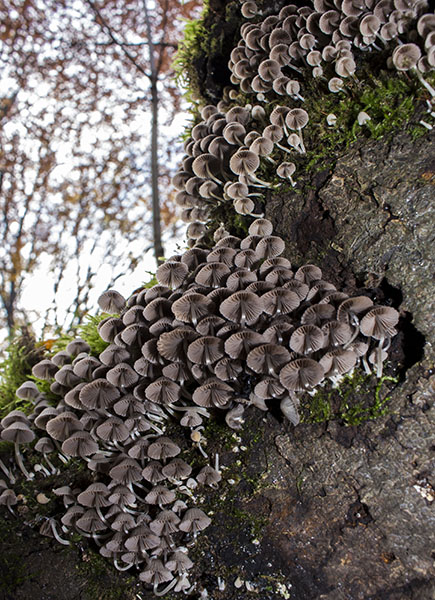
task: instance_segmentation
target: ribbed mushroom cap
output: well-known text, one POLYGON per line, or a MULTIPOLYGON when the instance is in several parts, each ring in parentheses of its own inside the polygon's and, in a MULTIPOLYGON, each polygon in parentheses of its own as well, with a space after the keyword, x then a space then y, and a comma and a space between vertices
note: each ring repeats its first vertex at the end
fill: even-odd
POLYGON ((353 321, 353 316, 364 312, 369 310, 373 305, 373 303, 371 299, 365 296, 358 296, 356 297, 350 298, 343 301, 339 306, 337 310, 337 320, 347 322, 353 321))
POLYGON ((32 370, 32 374, 36 377, 40 379, 49 380, 53 378, 55 374, 58 371, 58 367, 48 359, 44 359, 33 366, 32 370))
MULTIPOLYGON (((55 408, 50 405, 42 410, 38 416, 34 419, 34 425, 39 428, 45 430, 47 422, 59 414, 60 410, 55 408)), ((3 422, 6 418, 11 416, 10 412, 2 421, 2 426, 5 427, 11 423, 13 419, 6 424, 3 422)), ((29 423, 27 416, 24 422, 29 423)))
POLYGON ((134 397, 133 394, 130 393, 123 396, 114 404, 112 408, 114 412, 118 415, 126 417, 130 417, 134 413, 145 413, 142 402, 134 397))
POLYGON ((154 520, 150 522, 149 526, 152 531, 158 536, 169 535, 177 531, 178 531, 178 524, 180 523, 180 519, 176 513, 171 510, 163 510, 158 514, 154 520))
POLYGON ((280 63, 275 60, 269 58, 261 62, 258 68, 258 73, 261 78, 266 82, 272 82, 281 75, 282 75, 280 63))
POLYGON ((258 168, 260 164, 260 160, 257 154, 247 149, 240 149, 231 157, 229 165, 231 170, 238 175, 248 175, 254 173, 258 168))
MULTIPOLYGON (((226 279, 230 272, 229 267, 223 262, 210 262, 202 267, 198 272, 195 278, 195 282, 201 285, 209 287, 219 287, 226 279)), ((207 313, 205 313, 200 316, 203 316, 207 313)), ((208 310, 205 312, 209 312, 209 308, 208 310)))
POLYGON ((216 335, 216 331, 226 323, 226 321, 220 317, 215 315, 211 315, 203 318, 198 323, 196 327, 196 331, 200 334, 204 336, 212 336, 216 335))
MULTIPOLYGON (((192 323, 196 326, 199 320, 206 316, 208 316, 213 309, 213 302, 207 297, 198 293, 186 293, 172 304, 172 311, 176 318, 176 319, 185 323, 192 323)), ((222 263, 211 263, 199 271, 200 274, 206 267, 213 267, 216 265, 222 265, 222 263)), ((229 271, 228 267, 224 265, 222 266, 229 271)), ((164 334, 158 339, 161 339, 164 334)))
MULTIPOLYGON (((30 425, 30 421, 28 417, 20 410, 16 409, 9 412, 1 421, 1 425, 3 428, 7 427, 13 423, 19 421, 27 425, 30 425)), ((50 414, 56 415, 57 411, 52 406, 47 410, 51 411, 50 414)), ((45 429, 45 423, 43 427, 45 429)))
POLYGON ((243 370, 242 364, 238 361, 227 357, 223 358, 215 365, 214 370, 216 377, 223 381, 227 381, 236 380, 240 374, 243 370))
POLYGON ((17 444, 29 443, 35 439, 35 435, 28 425, 20 421, 16 421, 7 426, 6 428, 1 431, 1 439, 7 441, 17 444))
POLYGON ((294 276, 295 280, 301 281, 305 283, 310 284, 314 281, 320 280, 322 276, 322 272, 320 268, 314 265, 308 264, 309 265, 304 265, 299 268, 296 272, 294 276))
POLYGON ((285 125, 285 120, 287 113, 291 110, 287 107, 283 106, 276 106, 270 115, 270 120, 271 124, 281 126, 279 127, 284 127, 285 125))
POLYGON ((187 345, 193 341, 197 336, 196 332, 189 328, 185 327, 179 327, 172 331, 161 334, 157 342, 157 348, 162 357, 173 362, 186 360, 187 345))
POLYGON ((176 261, 168 261, 157 269, 156 276, 157 279, 160 284, 174 289, 178 287, 182 284, 188 273, 188 267, 183 263, 176 261))
POLYGON ((336 291, 335 285, 325 281, 319 280, 312 284, 310 290, 307 295, 306 300, 311 302, 316 301, 320 301, 324 294, 336 291))
POLYGON ((255 249, 256 253, 259 258, 266 259, 278 256, 284 251, 285 247, 285 243, 280 237, 276 236, 264 236, 258 243, 255 249))
POLYGON ((98 300, 98 304, 103 311, 109 313, 120 313, 124 309, 126 302, 125 298, 118 292, 114 290, 110 289, 99 296, 98 300))
POLYGON ((135 482, 142 480, 142 469, 137 461, 131 458, 127 457, 128 458, 123 458, 120 462, 110 469, 109 476, 115 481, 120 483, 124 485, 128 485, 135 482))
POLYGON ((74 526, 78 518, 84 514, 85 510, 82 506, 76 504, 70 507, 65 513, 61 520, 62 524, 68 527, 74 526))
POLYGON ((207 257, 207 262, 210 263, 214 262, 223 263, 230 267, 233 265, 233 261, 235 256, 237 252, 235 249, 227 247, 221 246, 216 248, 209 253, 207 257))
POLYGON ((294 328, 291 322, 282 319, 282 317, 278 317, 278 319, 272 322, 269 327, 264 330, 262 334, 266 342, 269 343, 285 345, 289 342, 290 335, 294 328))
POLYGON ((282 368, 279 375, 280 382, 284 387, 290 391, 304 391, 307 389, 315 387, 324 378, 324 371, 322 366, 317 362, 308 358, 303 358, 301 359, 293 360, 282 368))
POLYGON ((155 381, 148 385, 145 392, 146 398, 152 402, 165 405, 176 402, 180 396, 180 387, 172 380, 166 377, 160 377, 155 381))
POLYGON ((241 242, 240 238, 230 235, 226 235, 228 236, 223 237, 215 244, 215 248, 223 246, 226 247, 234 248, 236 249, 240 247, 240 242, 241 242))
POLYGON ((248 285, 253 282, 257 281, 257 277, 255 273, 249 269, 239 268, 231 273, 228 277, 226 283, 227 288, 234 292, 245 289, 244 288, 248 285))
POLYGON ((256 321, 262 313, 264 309, 263 303, 260 297, 251 292, 243 291, 238 291, 230 296, 221 303, 219 310, 224 317, 233 322, 250 325, 256 322, 256 321))
POLYGON ((238 267, 242 269, 249 269, 258 262, 257 256, 254 250, 250 249, 245 249, 247 250, 242 250, 238 252, 234 259, 234 264, 238 267))
POLYGON ((64 350, 58 352, 53 356, 50 358, 51 362, 55 364, 59 368, 66 364, 72 363, 71 362, 71 356, 64 350))
POLYGON ((162 468, 162 474, 166 477, 175 480, 180 480, 187 479, 190 475, 193 469, 185 461, 179 458, 175 458, 162 468))
POLYGON ((149 458, 156 460, 165 460, 172 457, 177 456, 181 451, 180 447, 167 437, 163 436, 159 438, 148 447, 148 454, 149 458))
POLYGON ((293 273, 290 269, 283 267, 278 266, 271 269, 267 274, 264 281, 272 283, 275 286, 283 286, 287 282, 293 279, 293 273))
POLYGON ((158 297, 151 301, 143 310, 143 317, 148 321, 154 321, 158 320, 162 318, 171 316, 171 302, 166 298, 162 297, 158 297))
POLYGON ((342 301, 347 299, 348 295, 342 292, 333 291, 325 294, 319 301, 320 305, 321 304, 325 303, 333 305, 337 309, 339 305, 342 301))
POLYGON ((229 122, 224 128, 222 132, 222 136, 227 143, 231 145, 242 145, 243 138, 246 134, 246 130, 243 124, 236 122, 229 122))
POLYGON ((148 463, 148 465, 142 471, 143 478, 153 484, 160 482, 166 479, 166 475, 163 474, 162 471, 163 466, 160 462, 153 460, 148 463))
POLYGON ((323 347, 324 341, 324 335, 321 329, 314 325, 302 325, 293 332, 290 339, 289 345, 292 350, 300 354, 306 354, 315 352, 323 347))
POLYGON ((273 232, 273 225, 269 220, 261 218, 262 219, 257 219, 251 223, 248 230, 250 235, 266 236, 270 236, 273 232))
POLYGON ((297 294, 290 290, 282 288, 276 288, 261 295, 264 306, 264 312, 272 316, 289 313, 296 309, 300 305, 300 300, 297 294))
POLYGON ((98 445, 92 437, 90 433, 86 431, 76 431, 62 443, 62 451, 69 456, 78 456, 83 457, 95 454, 98 450, 98 445))
POLYGON ((120 362, 124 362, 130 358, 130 354, 128 350, 116 344, 110 344, 98 357, 103 364, 109 367, 113 367, 120 362))
POLYGON ((329 80, 328 84, 328 88, 330 92, 337 93, 344 89, 344 81, 338 77, 334 77, 329 80))
MULTIPOLYGON (((156 548, 160 545, 160 538, 154 534, 148 526, 142 524, 129 531, 129 532, 124 544, 127 549, 140 555, 149 550, 156 548)), ((157 570, 148 583, 160 583, 164 581, 170 581, 166 574, 168 571, 163 568, 163 564, 156 560, 152 560, 153 568, 157 570), (162 571, 160 571, 160 566, 156 566, 158 562, 162 565, 162 571)), ((144 581, 147 579, 140 578, 144 581)))
POLYGON ((249 193, 249 188, 247 184, 237 181, 238 182, 233 182, 228 185, 225 189, 226 194, 232 199, 236 199, 243 198, 247 197, 249 193))
POLYGON ((298 108, 290 110, 287 114, 285 118, 286 125, 292 130, 299 130, 303 128, 307 125, 309 119, 308 114, 305 110, 298 108))
POLYGON ((171 317, 164 317, 159 319, 149 326, 149 332, 152 336, 157 337, 162 333, 172 330, 173 315, 171 313, 171 317))
POLYGON ((117 317, 112 317, 100 322, 97 328, 100 336, 104 341, 112 343, 114 340, 117 334, 121 332, 125 327, 121 319, 115 318, 117 317))
POLYGON ((254 389, 254 394, 260 398, 264 400, 270 399, 277 398, 281 397, 286 391, 275 377, 269 377, 271 376, 263 378, 259 383, 257 383, 254 389))
POLYGON ((0 497, 0 505, 7 506, 7 507, 16 505, 18 501, 17 497, 13 490, 11 489, 5 489, 1 492, 0 497))
POLYGON ((311 306, 305 310, 301 317, 301 324, 308 324, 320 326, 326 321, 330 320, 334 318, 336 313, 335 309, 332 305, 328 304, 316 304, 311 306))
POLYGON ((274 144, 272 140, 263 136, 257 138, 250 144, 249 149, 256 153, 260 156, 267 156, 272 153, 274 148, 274 144))
POLYGON ((372 309, 361 319, 360 326, 360 331, 365 336, 380 340, 394 336, 397 332, 394 326, 398 323, 399 314, 395 309, 390 307, 380 306, 372 309))
MULTIPOLYGON (((144 343, 141 347, 142 356, 150 363, 154 365, 160 365, 162 361, 161 362, 161 357, 157 345, 157 338, 153 338, 144 343)), ((142 364, 141 367, 143 368, 146 366, 142 364)))
POLYGON ((106 377, 109 382, 113 385, 119 387, 131 387, 138 381, 139 377, 137 373, 126 363, 120 363, 116 365, 106 373, 106 377))
POLYGON ((57 371, 54 376, 56 382, 63 386, 67 388, 71 388, 78 384, 82 382, 82 378, 75 374, 73 365, 66 364, 57 371))
MULTIPOLYGON (((116 504, 122 507, 128 505, 134 504, 136 500, 134 493, 127 486, 120 484, 113 484, 113 481, 110 485, 108 499, 111 504, 116 504)), ((119 513, 111 523, 111 527, 117 531, 121 530, 126 524, 134 526, 135 522, 131 514, 127 513, 119 513), (119 519, 120 515, 128 515, 129 519, 119 519), (119 525, 123 525, 120 528, 119 525)))
POLYGON ((202 468, 196 477, 196 480, 200 483, 204 485, 214 486, 217 482, 221 481, 222 477, 220 473, 215 469, 209 465, 202 468))
POLYGON ((326 353, 319 361, 325 372, 325 376, 329 377, 346 373, 352 370, 356 363, 357 355, 350 349, 338 348, 326 353))
POLYGON ((115 442, 123 442, 129 437, 130 433, 129 429, 127 428, 122 420, 116 417, 110 417, 105 421, 97 427, 96 432, 98 437, 104 441, 115 442))
MULTIPOLYGON (((291 268, 291 264, 289 260, 283 257, 276 257, 268 259, 263 261, 259 269, 259 274, 264 277, 265 276, 274 269, 278 267, 281 267, 285 269, 290 270, 291 268)), ((291 280, 294 277, 292 276, 291 280)))
POLYGON ((347 323, 340 321, 336 320, 332 320, 322 325, 321 329, 324 334, 324 346, 327 347, 341 346, 346 344, 350 340, 352 336, 352 329, 347 323))
POLYGON ((350 57, 341 57, 336 61, 335 66, 335 70, 337 74, 341 77, 347 77, 351 76, 355 73, 356 67, 355 61, 350 57))
POLYGON ((106 485, 100 482, 98 482, 90 485, 82 492, 77 496, 77 501, 82 505, 86 507, 93 508, 100 508, 112 505, 109 499, 108 500, 109 490, 106 485))
MULTIPOLYGON (((74 375, 79 378, 77 385, 80 381, 80 379, 91 379, 93 373, 95 369, 101 366, 101 362, 92 356, 88 356, 76 362, 72 368, 74 375)), ((65 365, 61 370, 56 373, 55 378, 60 384, 63 381, 59 378, 60 374, 67 365, 65 365)), ((65 378, 64 381, 69 381, 70 387, 75 381, 71 378, 65 378)))
POLYGON ((204 263, 206 259, 209 252, 207 250, 199 248, 193 248, 188 250, 183 254, 181 258, 181 262, 187 265, 190 270, 195 269, 199 264, 204 263))
POLYGON ((413 43, 398 45, 393 52, 392 57, 392 61, 397 70, 404 71, 408 70, 415 67, 417 63, 421 56, 421 52, 419 46, 413 43))
POLYGON ((251 350, 247 356, 247 366, 252 369, 255 373, 268 374, 277 374, 280 370, 290 359, 290 354, 283 346, 272 344, 263 344, 251 350))
POLYGON ((194 563, 190 560, 185 551, 177 550, 170 555, 165 565, 170 571, 175 571, 179 573, 183 573, 190 569, 194 566, 194 563))
POLYGON ((79 519, 75 520, 75 526, 82 530, 86 532, 95 532, 100 531, 106 529, 106 525, 100 518, 98 514, 95 509, 89 509, 82 514, 79 519))
POLYGON ((184 515, 182 520, 179 525, 179 530, 186 532, 191 532, 194 534, 206 528, 211 523, 211 519, 201 510, 197 508, 191 508, 193 509, 188 509, 184 515))
POLYGON ((169 504, 175 501, 176 497, 174 491, 170 490, 162 485, 156 485, 145 497, 145 501, 150 504, 158 504, 160 505, 169 504))
POLYGON ((80 353, 85 352, 87 353, 90 352, 90 347, 88 343, 82 339, 78 338, 73 340, 67 345, 66 350, 67 353, 74 357, 78 356, 80 353))
POLYGON ((264 338, 260 333, 249 330, 243 330, 233 333, 225 342, 225 352, 233 359, 245 359, 248 353, 255 347, 264 344, 264 338))
POLYGON ((162 285, 157 284, 152 287, 146 290, 145 291, 144 299, 147 304, 153 300, 158 297, 167 297, 173 292, 169 287, 162 285))
POLYGON ((23 399, 28 399, 33 400, 37 398, 40 393, 38 388, 33 381, 27 381, 20 385, 20 386, 15 392, 18 398, 23 399))
MULTIPOLYGON (((263 132, 263 136, 270 138, 274 143, 276 143, 280 141, 283 137, 284 136, 284 132, 281 126, 273 124, 266 126, 263 132)), ((269 235, 271 234, 266 234, 269 235)))
POLYGON ((43 438, 39 438, 35 444, 34 448, 35 450, 44 454, 48 454, 54 451, 55 447, 52 441, 49 437, 41 437, 43 438))
MULTIPOLYGON (((249 249, 255 249, 257 245, 262 238, 262 236, 256 235, 250 235, 242 240, 241 239, 240 248, 244 250, 249 249)), ((256 259, 260 260, 258 257, 256 259)))
POLYGON ((282 162, 277 168, 276 172, 279 177, 284 178, 291 178, 291 177, 294 173, 296 169, 296 165, 292 162, 282 162))
POLYGON ((212 154, 208 153, 204 153, 196 157, 192 164, 192 170, 196 176, 203 179, 207 179, 215 175, 219 174, 220 168, 220 162, 218 158, 212 154))
POLYGON ((226 406, 231 399, 234 393, 233 388, 229 385, 216 378, 210 378, 205 381, 205 383, 194 390, 192 397, 193 401, 199 406, 208 407, 214 407, 221 408, 226 406))
POLYGON ((197 364, 211 365, 224 356, 223 342, 220 338, 212 336, 205 336, 199 338, 191 343, 188 348, 187 355, 190 361, 197 364))
POLYGON ((105 379, 101 378, 93 381, 87 384, 80 390, 79 397, 81 403, 89 409, 93 410, 96 409, 103 409, 112 405, 114 401, 118 399, 121 394, 117 388, 105 379))
POLYGON ((46 431, 53 439, 64 442, 72 434, 76 431, 80 431, 83 430, 83 425, 74 413, 67 411, 65 411, 51 419, 46 424, 46 431))
MULTIPOLYGON (((134 518, 130 513, 124 512, 119 512, 111 522, 110 526, 114 531, 121 532, 127 532, 135 527, 135 522, 134 518)), ((128 492, 133 499, 133 501, 128 502, 124 501, 124 496, 114 493, 109 496, 109 498, 112 498, 111 502, 120 506, 126 506, 130 505, 134 503, 135 496, 131 493, 129 489, 123 486, 119 486, 126 490, 126 494, 128 492)))

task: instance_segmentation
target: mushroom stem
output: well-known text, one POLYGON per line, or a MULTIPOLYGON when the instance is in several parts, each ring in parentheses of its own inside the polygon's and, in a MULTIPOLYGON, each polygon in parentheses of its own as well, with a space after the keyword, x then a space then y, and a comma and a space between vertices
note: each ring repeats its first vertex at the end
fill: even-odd
POLYGON ((365 354, 362 358, 362 362, 364 367, 365 372, 370 375, 372 372, 368 363, 365 354))
POLYGON ((302 135, 302 131, 301 128, 298 128, 298 132, 300 140, 301 153, 306 154, 306 150, 304 144, 302 135))
POLYGON ((153 589, 153 593, 157 596, 163 596, 172 589, 174 588, 177 583, 178 579, 174 578, 164 589, 159 591, 157 590, 158 584, 159 583, 155 583, 153 589))
POLYGON ((51 462, 48 457, 46 453, 42 456, 44 456, 44 459, 48 466, 51 471, 51 474, 58 474, 59 472, 59 471, 51 462))
POLYGON ((65 539, 61 538, 56 528, 56 522, 54 519, 50 519, 49 521, 52 532, 54 537, 58 543, 65 545, 70 545, 70 541, 65 539))
POLYGON ((249 181, 251 185, 270 188, 274 186, 273 185, 258 178, 253 174, 255 173, 251 173, 247 176, 249 181))
POLYGON ((113 563, 115 567, 118 571, 125 571, 129 569, 133 566, 134 566, 134 563, 126 563, 128 564, 124 567, 119 566, 117 559, 115 559, 114 558, 113 563))
POLYGON ((15 452, 15 457, 17 464, 17 465, 26 478, 28 480, 29 480, 33 479, 34 475, 28 472, 23 463, 22 455, 21 454, 19 448, 19 444, 15 442, 14 444, 15 452))
POLYGON ((16 481, 16 479, 12 473, 6 466, 0 458, 0 467, 2 471, 3 471, 5 475, 9 480, 11 484, 14 484, 16 481))
POLYGON ((435 96, 435 90, 423 77, 417 67, 413 67, 412 70, 416 75, 422 85, 427 89, 433 99, 435 96))

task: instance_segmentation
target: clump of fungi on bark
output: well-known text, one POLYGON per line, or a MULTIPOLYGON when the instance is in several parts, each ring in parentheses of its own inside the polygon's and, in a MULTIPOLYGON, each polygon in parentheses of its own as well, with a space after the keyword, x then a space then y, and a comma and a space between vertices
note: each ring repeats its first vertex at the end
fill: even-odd
MULTIPOLYGON (((93 482, 83 489, 57 488, 53 492, 64 501, 65 511, 60 523, 53 518, 44 521, 41 532, 67 544, 73 531, 93 540, 118 570, 139 570, 139 579, 153 588, 155 595, 164 595, 168 590, 189 591, 188 571, 193 565, 187 550, 212 519, 196 506, 195 490, 204 486, 217 487, 221 478, 218 456, 208 458, 202 423, 223 411, 228 428, 241 430, 246 411, 278 408, 295 426, 299 421, 298 408, 301 394, 312 393, 327 380, 336 382, 360 366, 379 377, 399 315, 394 308, 376 305, 365 293, 350 297, 325 280, 319 267, 311 264, 294 267, 282 255, 286 244, 273 233, 271 222, 261 217, 251 224, 248 237, 240 239, 221 230, 212 249, 194 248, 172 257, 157 270, 158 285, 136 292, 126 300, 114 290, 105 291, 98 301, 102 310, 113 313, 99 323, 99 335, 109 346, 97 357, 91 355, 89 346, 82 340, 73 340, 64 351, 35 365, 32 373, 48 382, 59 400, 55 406, 48 404, 33 382, 26 382, 16 393, 34 401, 34 412, 26 417, 18 410, 3 419, 1 438, 15 443, 17 464, 25 477, 43 477, 54 473, 53 460, 57 454, 64 463, 73 458, 84 460, 93 482), (43 455, 37 474, 26 470, 18 447, 39 437, 37 451, 43 455), (213 463, 196 470, 182 458, 189 437, 196 449, 213 463), (169 423, 180 425, 176 439, 167 432, 169 423)), ((0 502, 12 510, 16 498, 4 484, 0 502)))
MULTIPOLYGON (((289 3, 274 15, 271 4, 250 0, 241 5, 243 22, 240 28, 240 41, 232 51, 229 63, 232 87, 225 90, 224 99, 215 106, 207 104, 200 112, 200 118, 185 143, 185 154, 182 167, 172 181, 177 191, 176 202, 182 209, 182 218, 189 223, 188 236, 191 245, 200 244, 205 230, 200 225, 208 220, 214 208, 232 204, 235 211, 243 215, 260 216, 262 208, 261 198, 270 185, 255 173, 263 166, 276 171, 280 178, 280 164, 306 153, 302 130, 311 119, 304 107, 306 81, 312 77, 324 84, 325 91, 335 94, 346 93, 346 80, 358 81, 358 68, 369 54, 387 52, 386 66, 402 73, 414 74, 434 101, 435 89, 422 77, 435 69, 435 15, 431 13, 428 1, 384 0, 315 0, 302 7, 289 3), (234 196, 229 190, 235 181, 245 186, 245 191, 234 196), (234 105, 241 93, 249 102, 244 106, 234 105)), ((371 119, 369 113, 361 112, 355 123, 361 125, 371 119)), ((433 128, 430 124, 420 121, 428 129, 433 128)), ((430 102, 429 112, 433 117, 433 108, 430 102)))

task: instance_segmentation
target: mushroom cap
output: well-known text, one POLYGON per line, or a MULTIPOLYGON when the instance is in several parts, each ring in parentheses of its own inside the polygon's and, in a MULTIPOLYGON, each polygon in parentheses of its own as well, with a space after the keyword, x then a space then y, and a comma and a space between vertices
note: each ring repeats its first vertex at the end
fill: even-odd
POLYGON ((172 331, 161 334, 157 342, 157 348, 161 356, 172 362, 180 361, 185 361, 188 344, 196 338, 198 334, 193 329, 186 327, 178 327, 172 331))
POLYGON ((178 455, 181 451, 180 447, 167 437, 166 436, 162 436, 148 446, 148 454, 149 458, 156 460, 164 460, 178 455))
POLYGON ((167 261, 157 269, 156 276, 157 279, 160 284, 174 289, 178 287, 182 284, 188 273, 188 267, 183 263, 176 261, 167 261))
POLYGON ((189 346, 187 352, 187 356, 189 360, 196 364, 210 365, 216 362, 224 356, 224 351, 223 342, 220 338, 212 336, 203 336, 193 341, 189 346))
POLYGON ((302 358, 291 361, 281 369, 279 376, 280 383, 287 389, 290 391, 304 391, 314 387, 324 378, 324 368, 317 362, 308 358, 302 358))
POLYGON ((344 374, 352 370, 356 363, 357 355, 350 349, 338 348, 329 352, 328 352, 321 358, 319 362, 322 366, 325 372, 325 376, 327 377, 344 374))
POLYGON ((50 380, 54 377, 55 373, 58 371, 58 367, 49 359, 43 359, 36 364, 32 368, 32 374, 39 379, 50 380))
POLYGON ((406 71, 410 69, 415 67, 417 63, 421 56, 421 52, 420 47, 413 43, 407 43, 396 47, 392 55, 392 61, 397 70, 406 71))
POLYGON ((257 154, 247 149, 239 149, 236 153, 232 155, 229 165, 231 170, 238 175, 248 175, 255 172, 258 168, 260 164, 260 160, 257 154))
POLYGON ((120 313, 124 308, 126 304, 125 298, 118 292, 116 290, 110 289, 99 296, 98 300, 98 304, 103 311, 111 314, 116 313, 120 313))
POLYGON ((263 300, 254 293, 242 290, 243 291, 237 291, 222 302, 219 308, 222 315, 229 320, 233 322, 240 323, 244 321, 249 325, 255 323, 264 310, 263 300))
POLYGON ((248 230, 250 235, 263 236, 270 236, 273 232, 273 226, 271 222, 267 219, 260 218, 262 219, 257 219, 251 223, 248 230))
MULTIPOLYGON (((198 293, 191 292, 185 294, 182 296, 172 304, 172 311, 176 318, 176 319, 185 323, 191 323, 196 324, 201 319, 209 315, 213 308, 213 302, 208 297, 198 293)), ((222 263, 211 263, 202 268, 198 274, 202 273, 205 268, 209 267, 213 268, 216 265, 223 265, 224 270, 229 272, 228 267, 222 263)))
POLYGON ((165 377, 161 377, 148 385, 145 391, 146 398, 152 402, 163 405, 175 403, 180 396, 180 386, 169 378, 165 377))
POLYGON ((29 443, 35 439, 35 435, 28 425, 20 421, 15 421, 9 425, 1 431, 1 439, 7 441, 12 442, 16 444, 29 443))
POLYGON ((108 487, 104 484, 100 482, 97 482, 90 485, 83 491, 77 496, 77 501, 82 505, 86 507, 93 508, 100 507, 98 508, 106 507, 111 505, 111 501, 108 499, 109 491, 108 487))
POLYGON ((65 411, 51 419, 46 424, 46 431, 53 439, 64 442, 74 432, 83 430, 83 425, 74 413, 67 411, 65 411))
POLYGON ((276 236, 265 236, 259 241, 255 249, 256 253, 259 258, 264 259, 275 257, 279 255, 284 251, 285 247, 285 243, 280 237, 276 236))
POLYGON ((263 344, 251 350, 247 356, 246 362, 248 367, 252 369, 256 373, 268 375, 269 374, 277 374, 284 365, 290 361, 290 353, 282 346, 274 344, 263 344))
POLYGON ((107 419, 97 427, 96 432, 97 436, 101 439, 105 441, 114 442, 122 442, 128 439, 130 432, 129 430, 121 419, 117 417, 110 417, 107 419))
POLYGON ((285 121, 288 127, 292 130, 299 130, 303 128, 307 125, 309 119, 308 114, 304 109, 294 108, 288 112, 285 118, 285 121))
POLYGON ((112 405, 114 401, 119 399, 121 394, 117 388, 105 379, 100 378, 86 384, 80 391, 79 396, 80 402, 86 407, 91 410, 96 409, 106 408, 112 405))
POLYGON ((187 479, 193 471, 190 465, 180 458, 175 458, 166 465, 161 469, 162 473, 165 477, 177 480, 187 479))
POLYGON ((261 334, 255 331, 244 329, 245 330, 238 331, 229 336, 225 343, 225 352, 233 359, 245 359, 248 353, 257 346, 264 344, 265 340, 261 334))
POLYGON ((226 406, 231 399, 234 393, 233 388, 229 385, 216 378, 209 378, 193 392, 192 398, 196 405, 207 407, 213 407, 222 408, 226 406))
POLYGON ((124 458, 117 464, 111 468, 109 472, 109 476, 115 481, 127 486, 132 483, 142 480, 142 469, 137 461, 129 457, 124 458))
POLYGON ((139 379, 139 375, 126 363, 121 362, 116 365, 107 372, 106 375, 107 380, 114 386, 121 387, 130 387, 134 385, 139 379))
POLYGON ((397 324, 399 317, 399 313, 394 308, 383 306, 373 308, 361 319, 360 326, 360 331, 365 336, 380 340, 394 336, 397 332, 394 326, 397 324))
POLYGON ((179 529, 182 531, 195 533, 204 529, 210 525, 211 520, 201 509, 195 508, 191 508, 186 511, 181 522, 179 524, 179 529))
POLYGON ((295 310, 300 305, 300 300, 297 294, 290 290, 283 288, 276 288, 262 294, 261 298, 264 305, 264 312, 272 316, 279 314, 288 314, 295 310))
POLYGON ((92 437, 90 433, 86 431, 76 431, 62 443, 62 451, 69 456, 78 456, 83 457, 95 454, 98 450, 98 445, 92 437))
POLYGON ((291 349, 299 354, 306 354, 315 352, 323 347, 324 343, 324 335, 321 329, 315 325, 302 325, 296 329, 291 335, 289 345, 291 349))
POLYGON ((25 381, 15 392, 18 398, 23 399, 28 399, 33 400, 38 397, 40 393, 38 388, 33 381, 25 381))

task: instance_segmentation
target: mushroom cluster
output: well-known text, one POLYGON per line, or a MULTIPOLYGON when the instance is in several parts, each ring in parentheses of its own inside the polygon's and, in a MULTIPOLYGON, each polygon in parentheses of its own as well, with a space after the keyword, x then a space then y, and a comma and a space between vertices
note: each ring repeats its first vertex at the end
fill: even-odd
MULTIPOLYGON (((126 300, 113 289, 104 293, 98 301, 103 311, 113 314, 99 322, 99 335, 109 346, 97 357, 91 355, 89 345, 77 338, 65 350, 33 366, 34 376, 51 382, 51 391, 60 397, 57 406, 50 406, 33 382, 25 382, 17 391, 18 397, 34 401, 34 413, 28 417, 16 410, 2 421, 1 439, 15 442, 17 461, 26 478, 35 476, 24 468, 18 446, 39 437, 34 449, 41 453, 40 476, 57 472, 50 458, 57 454, 63 462, 75 457, 85 460, 94 481, 84 490, 55 489, 67 508, 60 525, 50 518, 42 528, 62 543, 69 543, 63 536, 72 530, 91 538, 99 545, 101 554, 111 559, 119 570, 139 567, 141 581, 151 585, 158 596, 171 589, 188 590, 187 570, 193 565, 186 552, 200 531, 210 523, 210 518, 192 503, 196 486, 215 486, 221 478, 217 459, 194 474, 191 466, 181 458, 183 441, 189 438, 206 458, 202 436, 203 422, 216 411, 224 411, 226 424, 237 431, 243 427, 245 409, 252 406, 264 411, 276 407, 295 425, 299 422, 298 407, 300 394, 310 393, 327 380, 336 381, 361 363, 366 371, 379 375, 399 316, 395 308, 375 305, 367 295, 350 297, 322 278, 321 270, 310 263, 294 269, 282 254, 285 242, 273 234, 271 222, 259 218, 251 224, 248 236, 242 240, 219 229, 213 249, 193 248, 171 258, 157 269, 158 285, 139 291, 126 300), (169 422, 180 424, 175 442, 167 432, 169 422)), ((2 492, 2 502, 14 502, 11 493, 2 492)))
MULTIPOLYGON (((225 98, 217 106, 207 105, 200 112, 201 120, 192 128, 191 135, 185 142, 185 154, 181 168, 173 179, 177 203, 182 209, 182 219, 189 224, 187 233, 191 247, 198 243, 205 231, 204 223, 210 218, 214 208, 232 204, 236 212, 243 215, 261 216, 261 197, 270 183, 261 180, 255 173, 260 167, 271 163, 277 175, 295 185, 293 178, 297 165, 291 159, 306 153, 302 131, 311 118, 304 108, 304 86, 309 76, 325 81, 325 89, 335 94, 345 90, 346 78, 356 80, 358 67, 368 53, 386 51, 389 55, 387 66, 414 73, 433 98, 435 91, 422 75, 435 68, 435 15, 429 12, 428 0, 314 0, 311 6, 286 5, 276 14, 262 15, 254 1, 250 0, 242 4, 242 14, 247 20, 240 28, 241 40, 231 53, 229 64, 233 89, 225 90, 225 98), (238 88, 251 103, 244 106, 234 105, 234 99, 239 97, 238 88)), ((363 110, 356 121, 361 126, 371 118, 363 110)), ((334 126, 334 115, 327 115, 328 126, 334 126)), ((421 120, 423 126, 432 127, 421 120)))

